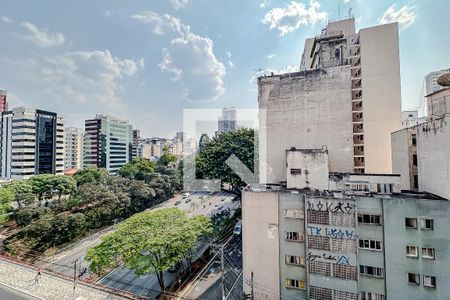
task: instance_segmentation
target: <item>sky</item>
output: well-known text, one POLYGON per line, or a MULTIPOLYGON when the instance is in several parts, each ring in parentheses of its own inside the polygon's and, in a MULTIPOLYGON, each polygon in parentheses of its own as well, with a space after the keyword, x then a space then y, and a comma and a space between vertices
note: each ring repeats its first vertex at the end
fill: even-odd
POLYGON ((401 1, 373 0, 226 0, 95 0, 60 1, 56 0, 0 0, 0 88, 7 89, 10 107, 25 106, 53 111, 64 115, 66 126, 84 127, 84 120, 99 114, 107 114, 127 119, 147 137, 156 136, 171 137, 183 127, 183 108, 221 108, 228 105, 243 108, 255 108, 257 104, 257 90, 255 78, 263 72, 285 72, 298 70, 305 39, 317 35, 328 21, 348 16, 350 8, 355 17, 357 29, 395 21, 399 22, 400 54, 403 110, 417 107, 421 98, 424 75, 432 71, 450 67, 450 35, 445 33, 450 27, 450 0, 405 0, 401 1))

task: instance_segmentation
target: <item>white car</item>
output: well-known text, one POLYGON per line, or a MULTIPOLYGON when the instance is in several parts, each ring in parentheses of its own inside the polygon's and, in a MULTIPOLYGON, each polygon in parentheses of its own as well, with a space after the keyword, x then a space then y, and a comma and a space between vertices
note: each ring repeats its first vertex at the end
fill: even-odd
POLYGON ((183 198, 188 198, 190 195, 191 194, 187 192, 183 194, 183 198))

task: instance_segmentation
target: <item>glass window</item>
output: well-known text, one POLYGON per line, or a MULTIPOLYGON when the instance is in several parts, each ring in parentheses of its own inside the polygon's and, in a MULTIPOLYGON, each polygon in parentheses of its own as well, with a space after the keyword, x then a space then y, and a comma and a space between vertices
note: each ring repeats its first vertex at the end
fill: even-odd
POLYGON ((412 273, 408 273, 408 283, 411 284, 416 285, 420 285, 420 275, 418 274, 412 273))
POLYGON ((418 257, 418 247, 414 246, 406 246, 406 255, 409 257, 418 257))
POLYGON ((435 257, 435 250, 434 248, 424 247, 422 249, 422 258, 429 259, 434 259, 435 257))
POLYGON ((423 278, 423 282, 424 286, 429 287, 435 288, 436 286, 436 277, 434 276, 430 276, 424 275, 423 278))
POLYGON ((434 220, 430 219, 421 219, 421 229, 425 229, 432 230, 434 229, 434 220))
POLYGON ((405 227, 408 228, 417 228, 417 218, 405 218, 405 227))

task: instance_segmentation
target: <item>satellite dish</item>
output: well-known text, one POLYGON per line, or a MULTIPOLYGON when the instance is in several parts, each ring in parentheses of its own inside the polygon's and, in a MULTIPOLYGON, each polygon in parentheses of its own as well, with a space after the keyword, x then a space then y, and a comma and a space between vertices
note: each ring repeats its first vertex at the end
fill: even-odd
POLYGON ((450 87, 450 72, 448 73, 446 73, 442 75, 437 79, 437 83, 442 86, 445 87, 450 87))

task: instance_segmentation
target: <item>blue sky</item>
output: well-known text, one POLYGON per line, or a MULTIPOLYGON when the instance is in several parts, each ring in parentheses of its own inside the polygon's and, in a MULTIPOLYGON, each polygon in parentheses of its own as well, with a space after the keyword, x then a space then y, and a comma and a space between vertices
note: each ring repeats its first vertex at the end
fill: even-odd
POLYGON ((259 70, 292 71, 298 68, 305 38, 317 35, 328 20, 347 15, 350 6, 357 21, 357 29, 397 20, 400 24, 400 56, 402 83, 402 101, 404 109, 418 106, 423 82, 423 76, 430 71, 450 67, 450 35, 445 33, 450 27, 450 0, 406 0, 402 1, 366 0, 300 0, 296 1, 264 0, 145 0, 123 1, 119 0, 73 1, 44 0, 40 1, 2 0, 0 15, 0 88, 7 88, 11 106, 25 105, 58 112, 64 115, 68 126, 83 126, 83 120, 92 117, 97 113, 106 113, 129 119, 135 127, 140 128, 145 136, 171 136, 182 127, 182 108, 220 108, 227 105, 246 109, 256 107, 257 91, 254 78, 259 70))

